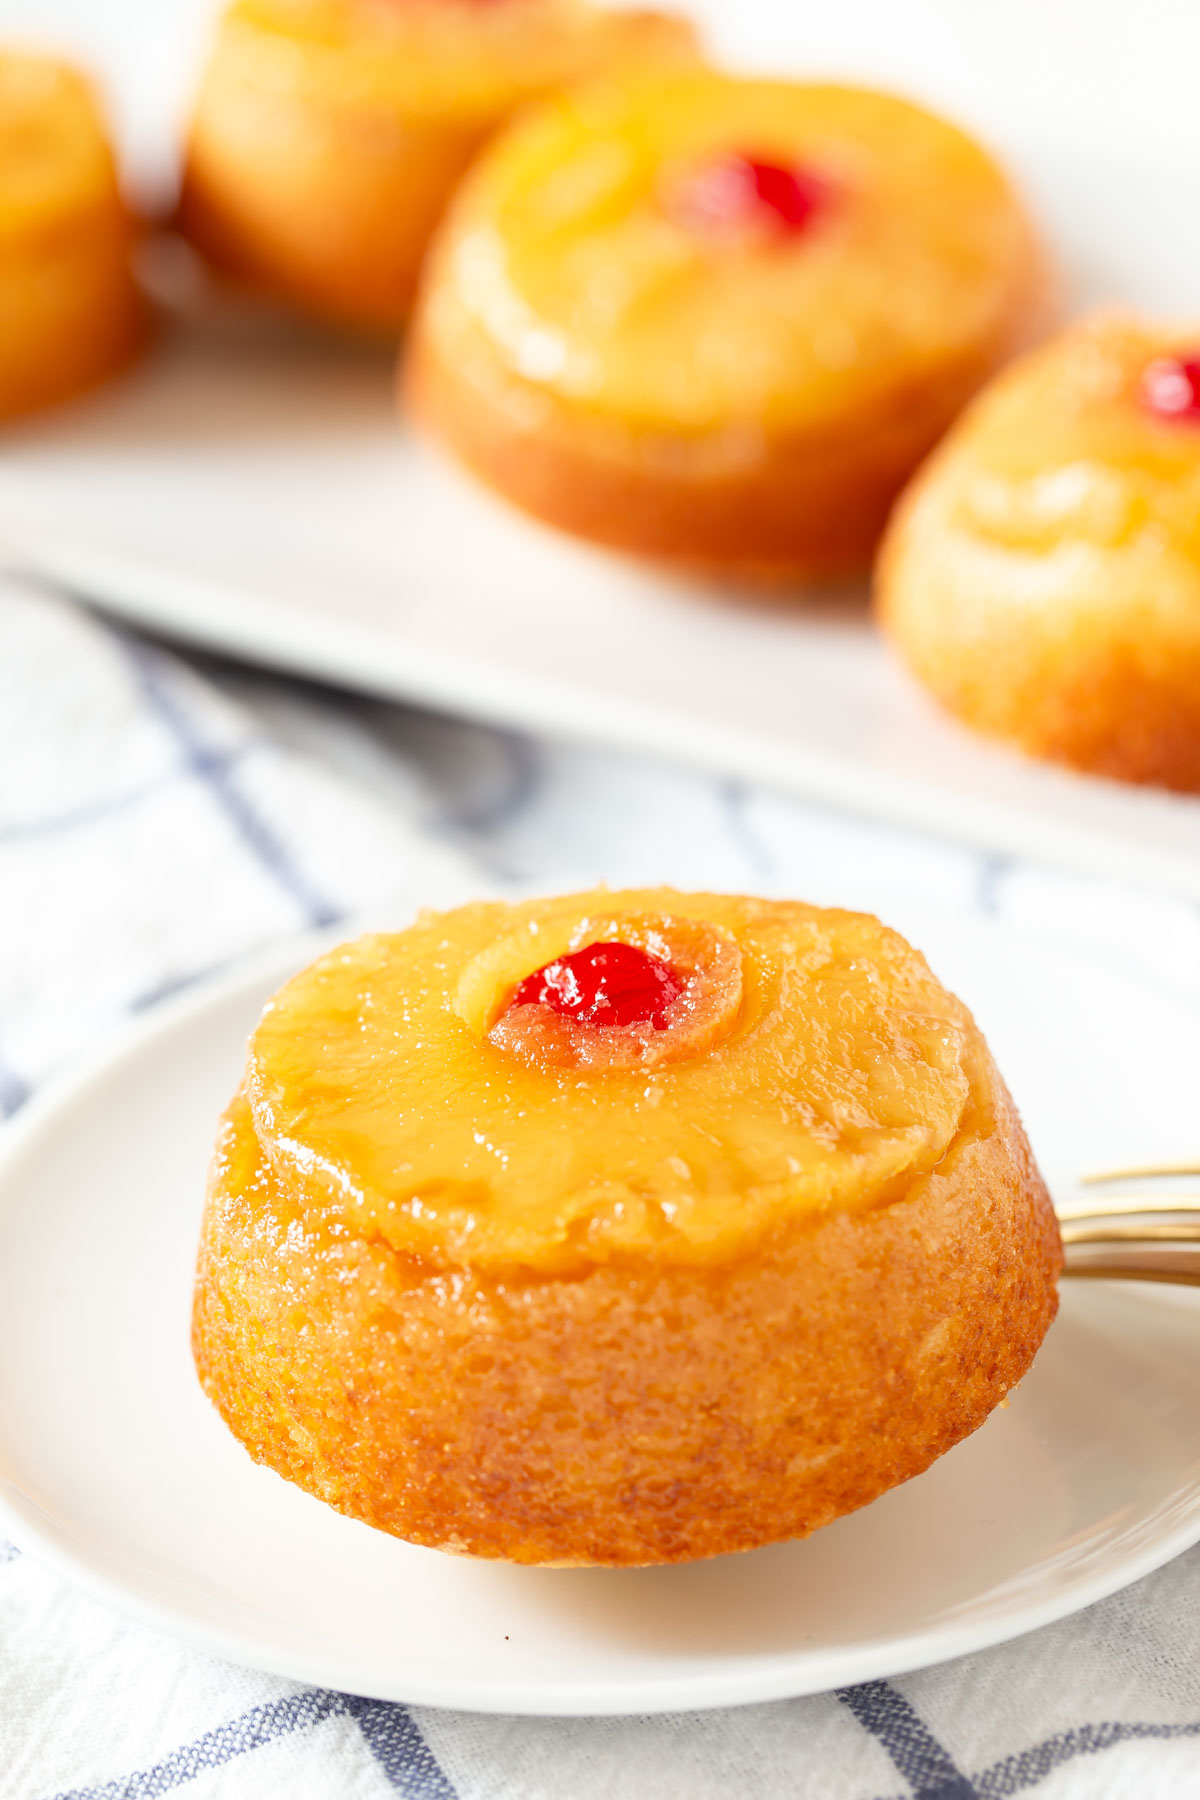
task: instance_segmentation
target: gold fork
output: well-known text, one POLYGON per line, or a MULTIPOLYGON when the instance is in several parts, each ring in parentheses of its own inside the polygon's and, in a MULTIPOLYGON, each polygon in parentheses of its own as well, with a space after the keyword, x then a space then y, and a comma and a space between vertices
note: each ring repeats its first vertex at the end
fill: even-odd
MULTIPOLYGON (((1058 1207, 1065 1254, 1064 1275, 1076 1277, 1121 1278, 1200 1285, 1200 1191, 1182 1191, 1176 1188, 1164 1192, 1108 1191, 1091 1200, 1058 1207)), ((1199 1162, 1136 1166, 1092 1173, 1080 1178, 1080 1186, 1103 1186, 1131 1181, 1162 1181, 1179 1177, 1200 1176, 1199 1162)))

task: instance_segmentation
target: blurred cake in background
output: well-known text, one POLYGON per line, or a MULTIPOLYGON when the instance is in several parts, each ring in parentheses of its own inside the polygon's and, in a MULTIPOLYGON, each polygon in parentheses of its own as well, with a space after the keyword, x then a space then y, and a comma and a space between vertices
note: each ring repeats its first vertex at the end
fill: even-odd
POLYGON ((129 359, 141 339, 143 312, 131 270, 132 222, 119 191, 114 161, 96 99, 87 81, 73 69, 24 52, 0 51, 0 418, 27 412, 71 397, 109 376, 129 359))
POLYGON ((788 583, 866 565, 898 490, 980 384, 1044 327, 1048 285, 1041 251, 1021 203, 992 159, 957 128, 900 98, 863 90, 739 79, 695 68, 588 84, 529 112, 496 141, 469 176, 434 247, 409 362, 409 392, 420 414, 479 475, 532 514, 605 544, 715 572, 788 583))
POLYGON ((945 706, 978 728, 1044 757, 1121 779, 1200 792, 1200 328, 1168 329, 1114 313, 1077 326, 1019 364, 981 397, 917 481, 900 510, 881 559, 877 598, 883 624, 916 674, 945 706))
POLYGON ((458 180, 484 140, 522 103, 570 80, 639 59, 692 59, 695 35, 686 20, 646 12, 609 12, 577 0, 234 0, 222 18, 196 100, 186 151, 180 218, 184 231, 215 266, 266 293, 349 327, 395 331, 408 315, 426 245, 458 180))

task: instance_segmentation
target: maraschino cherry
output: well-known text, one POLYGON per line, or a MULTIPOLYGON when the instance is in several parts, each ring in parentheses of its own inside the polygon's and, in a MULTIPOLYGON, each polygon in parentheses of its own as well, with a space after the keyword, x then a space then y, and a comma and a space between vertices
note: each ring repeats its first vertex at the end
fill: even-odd
POLYGON ((825 182, 805 168, 782 165, 735 152, 715 156, 695 166, 675 187, 671 206, 677 217, 697 230, 719 233, 763 226, 776 233, 794 234, 803 230, 828 196, 825 182))
POLYGON ((1160 417, 1200 423, 1200 351, 1196 355, 1180 357, 1172 356, 1157 358, 1148 364, 1142 375, 1140 394, 1143 405, 1160 417))
POLYGON ((657 1031, 667 1028, 667 1010, 684 988, 671 963, 636 946, 615 940, 596 943, 552 961, 526 978, 517 988, 509 1005, 544 1004, 560 1015, 597 1027, 616 1027, 648 1023, 657 1031))

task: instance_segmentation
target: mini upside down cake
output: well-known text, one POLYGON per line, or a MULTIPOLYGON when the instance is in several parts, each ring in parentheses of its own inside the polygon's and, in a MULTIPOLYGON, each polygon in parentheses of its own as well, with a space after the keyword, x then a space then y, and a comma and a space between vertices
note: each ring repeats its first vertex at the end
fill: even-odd
POLYGON ((1044 324, 1049 284, 1033 231, 1007 180, 985 152, 950 124, 889 94, 682 71, 588 84, 533 109, 492 144, 459 191, 432 253, 404 378, 414 409, 487 483, 537 517, 601 543, 702 571, 783 585, 866 566, 898 490, 975 390, 1044 324))
POLYGON ((218 269, 272 296, 343 325, 395 333, 407 317, 428 239, 462 173, 487 137, 521 104, 567 81, 633 61, 694 57, 694 35, 687 21, 646 12, 614 12, 582 0, 232 0, 219 24, 189 130, 180 213, 182 227, 218 269))
POLYGON ((251 1455, 346 1513, 420 1545, 520 1563, 626 1565, 676 1562, 803 1536, 915 1474, 981 1423, 1027 1370, 1057 1307, 1058 1227, 1010 1098, 971 1016, 902 939, 868 916, 728 895, 598 891, 533 903, 473 905, 331 951, 280 990, 252 1036, 244 1084, 226 1115, 212 1171, 195 1296, 194 1351, 203 1385, 251 1455))
POLYGON ((1077 326, 1021 362, 983 394, 919 477, 900 508, 881 557, 876 593, 882 622, 911 668, 947 708, 977 728, 1043 757, 1111 777, 1200 793, 1200 328, 1170 329, 1113 313, 1077 326))
POLYGON ((132 222, 119 193, 113 158, 94 95, 85 80, 72 69, 33 55, 0 51, 0 417, 19 414, 74 397, 115 372, 131 357, 142 338, 143 312, 131 269, 132 222))

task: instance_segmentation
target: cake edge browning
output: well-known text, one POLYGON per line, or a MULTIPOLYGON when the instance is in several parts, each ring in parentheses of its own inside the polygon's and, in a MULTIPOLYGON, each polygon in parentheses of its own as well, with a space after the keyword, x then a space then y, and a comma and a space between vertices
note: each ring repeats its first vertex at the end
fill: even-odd
POLYGON ((625 455, 615 454, 613 428, 594 429, 542 395, 531 398, 526 385, 495 364, 482 384, 479 363, 453 362, 418 330, 401 369, 398 392, 402 406, 484 486, 541 523, 623 554, 642 556, 681 572, 771 586, 847 577, 866 570, 904 481, 995 367, 989 363, 944 386, 934 400, 920 394, 847 445, 814 444, 801 436, 764 435, 761 453, 747 464, 727 470, 704 470, 708 446, 700 441, 671 468, 651 468, 633 425, 625 433, 625 455))
POLYGON ((1039 759, 1111 780, 1200 794, 1200 630, 1195 623, 1200 570, 1146 529, 1131 549, 1064 542, 1046 551, 986 540, 958 517, 962 469, 974 457, 996 401, 1026 385, 1064 340, 1059 338, 1033 357, 1025 357, 980 396, 907 486, 892 515, 875 564, 872 610, 895 655, 943 711, 984 736, 1039 759))
POLYGON ((398 399, 419 426, 489 490, 543 524, 617 552, 646 558, 670 572, 769 592, 866 574, 899 494, 967 405, 1007 363, 1043 339, 1060 312, 1058 284, 1039 230, 1018 192, 1006 183, 1015 240, 988 319, 974 337, 930 362, 896 369, 871 403, 823 427, 801 419, 788 428, 762 428, 738 415, 696 432, 606 415, 519 371, 488 329, 460 305, 457 243, 488 219, 483 192, 491 161, 522 128, 519 123, 498 135, 457 193, 431 245, 415 307, 411 335, 399 372, 398 399))
POLYGON ((347 1514, 418 1545, 515 1563, 620 1566, 681 1562, 803 1537, 915 1475, 980 1425, 1028 1370, 1056 1311, 1061 1248, 1056 1218, 1009 1094, 985 1051, 987 1070, 974 1128, 902 1199, 867 1213, 831 1213, 765 1241, 734 1263, 704 1268, 605 1263, 574 1279, 435 1270, 299 1209, 263 1172, 243 1099, 234 1100, 218 1150, 203 1229, 193 1325, 194 1358, 205 1390, 250 1455, 347 1514))

